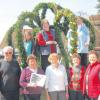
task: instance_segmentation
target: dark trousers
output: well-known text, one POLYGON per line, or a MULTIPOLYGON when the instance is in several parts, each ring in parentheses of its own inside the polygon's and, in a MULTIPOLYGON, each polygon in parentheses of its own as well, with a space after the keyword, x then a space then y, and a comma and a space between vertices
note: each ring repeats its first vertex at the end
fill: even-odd
POLYGON ((24 94, 24 100, 40 100, 40 94, 24 94))
POLYGON ((0 93, 0 100, 19 100, 19 92, 6 92, 4 93, 0 93))
POLYGON ((41 55, 41 64, 42 68, 44 71, 45 72, 47 66, 51 64, 48 62, 48 59, 49 55, 41 55))
POLYGON ((87 53, 79 53, 79 54, 81 57, 81 65, 83 65, 86 69, 88 61, 87 57, 87 53))
POLYGON ((85 100, 85 99, 81 92, 79 91, 69 90, 69 100, 85 100))

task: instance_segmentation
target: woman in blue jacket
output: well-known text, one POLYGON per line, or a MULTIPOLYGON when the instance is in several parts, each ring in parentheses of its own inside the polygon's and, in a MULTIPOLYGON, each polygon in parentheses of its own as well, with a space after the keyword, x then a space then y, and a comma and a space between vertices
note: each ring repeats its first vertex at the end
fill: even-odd
POLYGON ((86 66, 87 64, 87 55, 89 47, 90 38, 89 31, 87 27, 83 22, 82 18, 81 17, 77 17, 77 26, 78 40, 78 52, 81 57, 81 65, 86 66))

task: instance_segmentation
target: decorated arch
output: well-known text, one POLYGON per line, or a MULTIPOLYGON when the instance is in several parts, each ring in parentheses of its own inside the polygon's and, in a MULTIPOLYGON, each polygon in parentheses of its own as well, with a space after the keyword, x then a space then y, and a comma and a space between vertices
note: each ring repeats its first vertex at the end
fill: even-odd
MULTIPOLYGON (((68 55, 66 51, 65 50, 63 42, 62 43, 63 37, 61 35, 63 30, 64 33, 67 33, 68 29, 68 25, 70 25, 72 30, 72 35, 71 42, 72 48, 71 53, 77 52, 77 34, 76 29, 77 29, 75 21, 75 16, 69 9, 65 9, 58 5, 54 3, 41 3, 39 4, 34 8, 32 12, 22 12, 22 13, 18 18, 18 19, 15 24, 11 27, 7 33, 8 35, 8 40, 7 38, 9 45, 13 45, 13 40, 12 42, 10 38, 9 40, 9 36, 11 38, 12 35, 11 35, 14 31, 16 34, 16 39, 17 45, 15 47, 19 48, 20 54, 22 57, 22 63, 23 61, 22 67, 25 67, 26 57, 26 56, 23 44, 22 33, 22 29, 23 25, 27 24, 27 25, 31 26, 34 30, 33 29, 33 34, 36 35, 36 34, 41 28, 41 20, 45 18, 47 10, 50 9, 55 16, 54 23, 54 28, 56 29, 57 33, 57 39, 58 37, 57 41, 59 45, 61 53, 62 57, 63 55, 65 65, 68 66, 69 62, 68 61, 68 55), (62 23, 61 21, 63 17, 64 21, 62 23), (39 12, 39 11, 41 10, 41 16, 39 12)), ((90 45, 91 49, 93 48, 93 45, 95 45, 95 40, 94 36, 95 37, 93 28, 89 21, 88 21, 84 19, 84 21, 87 25, 89 28, 91 32, 90 35, 91 33, 91 41, 92 41, 90 45)))
POLYGON ((52 12, 52 13, 56 14, 57 12, 57 10, 62 9, 64 9, 62 7, 54 3, 41 3, 37 5, 32 12, 35 13, 36 17, 37 15, 38 17, 37 21, 40 20, 44 19, 47 11, 49 8, 52 12), (39 11, 42 10, 41 17, 39 17, 39 11))

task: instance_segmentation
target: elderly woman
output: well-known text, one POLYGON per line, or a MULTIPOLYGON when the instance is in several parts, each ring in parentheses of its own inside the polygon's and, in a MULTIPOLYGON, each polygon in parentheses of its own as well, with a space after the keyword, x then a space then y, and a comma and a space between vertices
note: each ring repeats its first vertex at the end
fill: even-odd
MULTIPOLYGON (((31 75, 32 73, 37 74, 44 74, 43 70, 37 66, 36 57, 37 56, 32 55, 28 56, 27 60, 28 66, 24 69, 22 71, 20 79, 20 83, 21 87, 25 88, 24 89, 23 93, 24 91, 24 100, 40 100, 41 93, 42 91, 42 87, 37 86, 37 84, 31 84, 30 81, 31 75)), ((35 82, 35 78, 34 77, 33 82, 35 82)))
POLYGON ((10 46, 8 46, 4 48, 3 51, 4 55, 4 59, 0 64, 0 88, 1 92, 0 96, 0 100, 19 100, 19 86, 20 88, 19 83, 20 73, 21 73, 19 65, 17 61, 13 60, 13 48, 10 46))
POLYGON ((70 92, 69 90, 69 96, 70 100, 84 100, 84 97, 82 93, 83 87, 83 82, 85 71, 84 65, 83 67, 81 64, 81 58, 79 54, 75 53, 74 53, 71 58, 72 58, 72 65, 69 69, 70 82, 69 83, 69 88, 70 92))
POLYGON ((89 52, 89 54, 88 58, 90 63, 89 64, 86 70, 85 77, 84 75, 83 88, 83 93, 86 94, 89 100, 99 100, 98 97, 100 97, 100 62, 98 62, 98 58, 99 59, 97 54, 96 51, 93 50, 89 52))
MULTIPOLYGON (((66 100, 66 91, 68 94, 68 86, 67 88, 68 84, 68 83, 66 71, 64 65, 59 64, 59 58, 57 54, 56 53, 52 53, 52 55, 51 53, 48 59, 51 64, 51 65, 48 66, 46 70, 46 76, 47 78, 45 86, 47 95, 47 98, 49 95, 50 99, 51 100, 66 100)), ((47 99, 49 100, 49 98, 47 99)))
POLYGON ((41 21, 42 30, 43 31, 39 32, 37 36, 37 41, 39 42, 37 42, 40 47, 41 61, 41 65, 43 70, 45 71, 47 66, 51 64, 48 62, 48 58, 51 53, 55 53, 56 51, 56 43, 57 45, 56 38, 56 33, 54 29, 50 29, 50 26, 48 20, 44 19, 41 21))

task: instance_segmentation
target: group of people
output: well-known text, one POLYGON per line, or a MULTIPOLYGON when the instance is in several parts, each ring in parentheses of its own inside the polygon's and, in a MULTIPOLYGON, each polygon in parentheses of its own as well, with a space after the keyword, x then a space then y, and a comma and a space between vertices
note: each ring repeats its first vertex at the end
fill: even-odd
MULTIPOLYGON (((41 66, 38 66, 37 61, 37 59, 35 55, 36 48, 35 47, 35 42, 31 33, 32 28, 27 26, 24 27, 23 36, 23 41, 25 50, 27 57, 27 66, 23 69, 20 68, 21 59, 20 62, 18 59, 18 62, 13 59, 13 48, 10 46, 5 47, 3 51, 4 55, 4 59, 0 64, 0 100, 19 100, 19 95, 20 91, 23 94, 24 100, 40 100, 41 94, 43 89, 45 89, 46 99, 47 100, 85 100, 85 98, 89 100, 99 100, 100 96, 100 64, 98 55, 95 50, 88 51, 89 39, 90 41, 88 30, 86 26, 83 22, 81 18, 77 19, 78 28, 77 32, 79 33, 78 38, 80 39, 78 43, 78 53, 74 53, 71 57, 70 62, 72 62, 71 67, 70 65, 68 70, 65 68, 69 66, 65 66, 60 62, 59 55, 57 54, 56 45, 57 45, 56 38, 56 33, 54 29, 50 29, 50 27, 49 23, 47 19, 42 20, 41 25, 43 30, 41 32, 37 33, 37 42, 40 47, 41 62, 41 66), (45 75, 46 77, 45 83, 43 87, 39 86, 36 84, 32 84, 31 85, 30 80, 32 73, 41 75, 45 75), (82 63, 86 60, 87 61, 87 54, 89 63, 87 66, 87 62, 82 63)), ((69 39, 72 31, 68 31, 69 36, 67 36, 68 38, 69 39)), ((68 39, 68 48, 70 44, 70 39, 69 41, 68 39)))
POLYGON ((28 26, 27 25, 23 27, 23 39, 25 51, 27 56, 31 54, 35 54, 36 51, 37 53, 37 48, 40 48, 39 49, 38 53, 39 51, 41 58, 40 56, 41 60, 41 65, 43 70, 45 71, 47 66, 50 64, 47 59, 49 58, 47 57, 51 54, 49 53, 56 53, 57 50, 56 49, 57 42, 56 41, 56 33, 54 29, 50 29, 50 26, 48 20, 44 19, 43 19, 41 23, 42 30, 36 34, 38 35, 35 36, 35 39, 33 39, 32 32, 32 28, 28 26), (38 45, 38 47, 36 46, 38 45))

